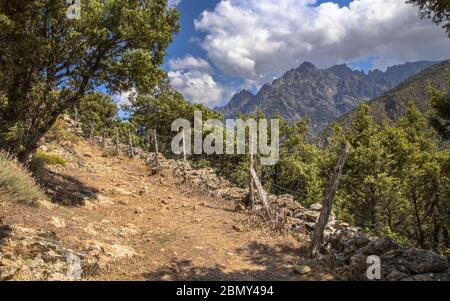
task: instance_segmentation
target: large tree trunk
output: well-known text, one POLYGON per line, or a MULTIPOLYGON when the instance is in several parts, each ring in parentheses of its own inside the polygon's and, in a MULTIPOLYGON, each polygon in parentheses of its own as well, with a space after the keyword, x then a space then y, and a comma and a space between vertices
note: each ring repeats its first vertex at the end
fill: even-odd
POLYGON ((310 250, 310 254, 313 258, 319 254, 322 241, 323 235, 324 230, 328 222, 331 212, 333 203, 339 184, 345 162, 347 157, 350 150, 350 145, 347 141, 343 147, 341 154, 334 169, 329 188, 326 196, 322 204, 322 208, 317 225, 313 234, 310 250))
POLYGON ((24 164, 29 163, 36 151, 37 150, 39 141, 43 138, 46 133, 51 129, 57 120, 59 116, 59 114, 55 114, 45 125, 41 127, 34 133, 30 133, 28 139, 26 139, 25 148, 22 152, 19 153, 18 158, 19 161, 24 164))

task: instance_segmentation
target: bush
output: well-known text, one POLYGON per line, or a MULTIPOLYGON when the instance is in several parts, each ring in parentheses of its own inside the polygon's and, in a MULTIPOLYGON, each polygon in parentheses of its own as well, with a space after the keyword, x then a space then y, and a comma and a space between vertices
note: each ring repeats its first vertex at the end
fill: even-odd
POLYGON ((35 180, 28 171, 25 166, 22 165, 9 154, 0 150, 0 193, 2 200, 25 202, 32 204, 40 199, 44 199, 45 198, 44 194, 38 185, 37 185, 35 180))
POLYGON ((47 153, 43 151, 39 150, 37 150, 36 154, 30 163, 30 168, 34 175, 38 177, 41 177, 43 170, 46 165, 57 165, 64 166, 66 165, 66 161, 62 158, 56 155, 47 153))
POLYGON ((62 158, 56 155, 47 153, 43 151, 39 150, 38 150, 34 159, 37 160, 43 161, 45 164, 52 165, 59 165, 64 166, 66 165, 66 161, 62 158))

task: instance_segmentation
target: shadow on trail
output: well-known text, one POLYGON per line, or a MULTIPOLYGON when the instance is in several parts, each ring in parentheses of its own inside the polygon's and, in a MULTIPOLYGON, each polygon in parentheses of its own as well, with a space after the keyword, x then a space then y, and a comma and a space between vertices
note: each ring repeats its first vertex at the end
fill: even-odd
POLYGON ((74 177, 47 170, 39 180, 40 184, 45 188, 47 195, 52 202, 69 207, 82 206, 86 199, 95 198, 99 191, 95 188, 84 184, 74 177))
POLYGON ((244 269, 236 271, 227 272, 225 266, 218 264, 211 267, 207 267, 193 266, 193 262, 189 259, 174 261, 168 266, 159 270, 142 275, 148 280, 162 280, 167 279, 181 281, 276 281, 321 280, 320 271, 314 271, 307 275, 303 276, 295 273, 293 269, 293 265, 300 264, 307 264, 301 262, 302 255, 307 250, 292 248, 285 245, 270 246, 256 242, 252 242, 247 248, 241 248, 236 250, 236 254, 244 257, 251 263, 258 266, 254 269, 244 269))

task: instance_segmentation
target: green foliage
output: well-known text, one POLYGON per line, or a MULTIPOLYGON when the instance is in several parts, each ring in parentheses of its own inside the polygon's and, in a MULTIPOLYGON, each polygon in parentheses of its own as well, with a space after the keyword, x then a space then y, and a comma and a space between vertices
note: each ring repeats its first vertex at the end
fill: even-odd
POLYGON ((141 137, 142 142, 146 140, 146 146, 149 147, 148 137, 153 140, 153 130, 155 130, 159 136, 159 143, 160 151, 167 155, 171 155, 170 148, 171 137, 176 136, 171 130, 171 123, 179 118, 187 119, 194 125, 194 111, 201 111, 203 120, 214 119, 222 119, 220 113, 214 112, 199 104, 193 104, 185 100, 182 95, 171 88, 167 78, 151 93, 140 94, 130 99, 132 104, 129 109, 131 117, 130 122, 136 126, 136 134, 141 137))
POLYGON ((274 185, 270 187, 272 191, 279 194, 288 193, 291 191, 295 192, 294 196, 305 206, 321 201, 323 186, 325 182, 321 172, 322 165, 324 158, 324 153, 315 146, 307 141, 308 127, 308 120, 301 120, 291 126, 284 121, 281 122, 281 129, 280 133, 283 141, 280 150, 280 159, 277 165, 273 167, 265 167, 266 172, 272 176, 270 180, 274 185))
POLYGON ((43 151, 39 150, 36 153, 35 158, 33 159, 37 160, 42 161, 46 164, 51 165, 59 165, 64 166, 66 165, 66 161, 62 158, 54 154, 47 153, 43 151))
POLYGON ((32 159, 29 164, 30 169, 35 176, 39 178, 41 177, 47 165, 57 165, 64 166, 66 165, 66 161, 62 158, 58 156, 53 154, 47 153, 41 150, 37 150, 36 154, 35 155, 32 159))
POLYGON ((49 142, 57 142, 66 141, 70 139, 73 139, 73 135, 66 130, 64 121, 59 118, 55 123, 52 128, 48 131, 45 137, 46 141, 49 142))
POLYGON ((354 116, 351 126, 345 133, 345 138, 353 145, 347 161, 336 202, 339 216, 378 235, 389 234, 408 244, 436 250, 444 254, 448 246, 448 226, 447 213, 449 209, 449 177, 447 163, 449 159, 449 150, 439 151, 437 135, 429 129, 426 119, 411 102, 405 115, 392 125, 377 126, 371 116, 370 108, 366 105, 361 106, 354 116))
MULTIPOLYGON (((433 87, 429 88, 431 96, 430 101, 432 109, 431 116, 431 124, 441 136, 445 140, 450 139, 450 88, 446 91, 441 91, 433 87)), ((449 88, 450 86, 450 72, 448 75, 449 88)))
POLYGON ((17 162, 11 155, 3 151, 0 151, 0 200, 11 201, 25 202, 30 204, 46 197, 38 186, 33 178, 27 170, 26 167, 17 162))
POLYGON ((119 121, 117 104, 113 101, 111 97, 105 94, 99 93, 89 93, 84 96, 76 107, 71 113, 74 118, 81 122, 83 133, 88 136, 98 134, 104 134, 105 130, 110 131, 113 126, 119 121))
POLYGON ((67 7, 64 1, 44 0, 16 1, 0 0, 0 101, 0 147, 9 149, 19 155, 21 161, 26 161, 37 147, 37 143, 53 125, 61 113, 79 103, 85 94, 102 87, 110 94, 134 89, 145 92, 153 90, 165 74, 160 67, 163 62, 165 52, 179 26, 178 22, 179 14, 175 8, 169 7, 167 0, 82 0, 81 17, 78 21, 66 17, 67 7))

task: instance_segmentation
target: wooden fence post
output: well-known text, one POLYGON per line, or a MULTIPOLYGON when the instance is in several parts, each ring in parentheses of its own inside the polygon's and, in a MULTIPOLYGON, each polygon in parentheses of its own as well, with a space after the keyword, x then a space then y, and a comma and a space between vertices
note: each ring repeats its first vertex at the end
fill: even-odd
POLYGON ((77 106, 74 106, 74 116, 75 114, 74 118, 75 122, 78 122, 79 117, 79 113, 78 108, 77 106))
POLYGON ((90 121, 90 128, 89 139, 93 139, 95 127, 94 129, 94 122, 92 121, 90 121))
MULTIPOLYGON (((160 171, 159 152, 158 143, 158 142, 156 130, 153 130, 153 133, 155 145, 155 152, 157 167, 158 175, 160 171)), ((184 137, 183 140, 184 142, 184 137)))
POLYGON ((117 126, 115 129, 115 155, 118 155, 119 153, 119 132, 117 126))
POLYGON ((130 157, 132 157, 133 159, 134 155, 133 144, 132 139, 131 132, 129 127, 127 127, 128 137, 129 151, 130 157))
POLYGON ((184 184, 187 184, 187 165, 186 160, 187 162, 186 155, 186 148, 185 135, 185 131, 183 130, 182 140, 183 146, 183 162, 184 184))
POLYGON ((252 211, 254 209, 255 197, 255 190, 254 183, 251 170, 253 169, 254 162, 253 161, 253 153, 251 148, 252 148, 251 144, 249 142, 249 204, 252 211))
POLYGON ((106 145, 106 141, 107 131, 106 125, 103 130, 102 144, 102 148, 105 149, 106 145))
POLYGON ((333 172, 327 194, 323 201, 322 206, 321 212, 315 229, 312 237, 310 249, 310 253, 311 257, 315 257, 320 253, 320 249, 323 237, 323 233, 326 226, 327 225, 332 208, 334 199, 338 188, 344 165, 350 150, 350 145, 347 141, 342 149, 340 156, 337 162, 333 172))
POLYGON ((258 192, 258 194, 264 206, 269 217, 270 219, 271 213, 270 204, 267 198, 266 194, 260 181, 256 172, 252 167, 250 170, 250 171, 252 178, 258 192))

